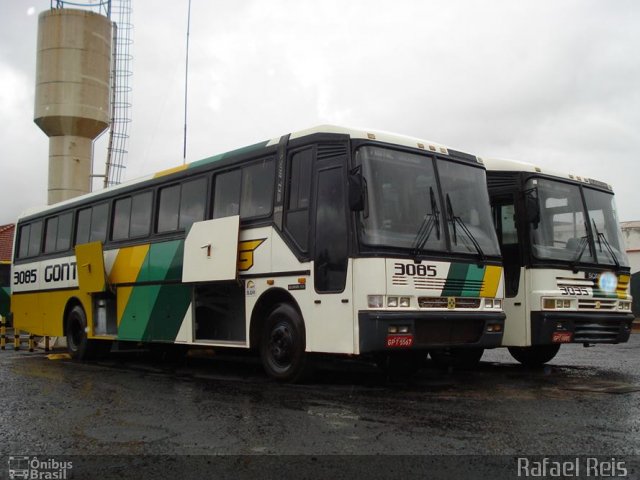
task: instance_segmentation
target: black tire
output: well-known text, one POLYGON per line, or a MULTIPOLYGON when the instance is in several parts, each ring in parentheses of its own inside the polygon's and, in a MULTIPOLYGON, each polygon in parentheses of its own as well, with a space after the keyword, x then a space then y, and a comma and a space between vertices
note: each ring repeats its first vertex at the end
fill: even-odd
POLYGON ((526 347, 509 347, 508 349, 513 358, 523 365, 529 367, 539 367, 553 359, 560 349, 560 344, 552 344, 548 345, 541 345, 526 347))
POLYGON ((431 358, 438 367, 445 368, 453 367, 456 368, 473 368, 477 366, 484 352, 484 348, 456 348, 434 349, 429 352, 431 358))
POLYGON ((68 352, 73 359, 83 361, 101 358, 109 353, 112 341, 92 340, 88 339, 86 331, 87 324, 85 311, 81 306, 77 305, 72 308, 67 317, 66 322, 66 335, 68 352))
POLYGON ((264 370, 270 376, 278 381, 295 383, 303 380, 308 375, 308 356, 305 351, 306 341, 304 325, 300 314, 290 304, 279 304, 270 312, 263 329, 260 344, 260 354, 264 370))

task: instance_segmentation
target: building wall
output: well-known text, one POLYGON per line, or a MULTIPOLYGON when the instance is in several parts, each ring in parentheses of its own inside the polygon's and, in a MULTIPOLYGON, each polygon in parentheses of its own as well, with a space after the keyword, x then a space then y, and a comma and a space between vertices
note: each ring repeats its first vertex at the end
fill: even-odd
POLYGON ((627 253, 629 259, 632 277, 631 278, 631 293, 633 297, 633 312, 638 319, 640 316, 640 221, 634 222, 622 222, 621 225, 627 253))

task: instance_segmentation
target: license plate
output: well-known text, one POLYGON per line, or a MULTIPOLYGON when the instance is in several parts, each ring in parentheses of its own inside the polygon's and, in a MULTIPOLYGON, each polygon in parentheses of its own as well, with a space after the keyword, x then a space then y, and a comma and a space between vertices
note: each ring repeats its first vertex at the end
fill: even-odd
POLYGON ((552 338, 552 342, 555 343, 570 343, 572 340, 572 333, 570 332, 553 332, 552 338))
POLYGON ((413 334, 408 334, 406 335, 387 335, 387 340, 386 345, 390 348, 396 348, 411 347, 413 344, 413 334))

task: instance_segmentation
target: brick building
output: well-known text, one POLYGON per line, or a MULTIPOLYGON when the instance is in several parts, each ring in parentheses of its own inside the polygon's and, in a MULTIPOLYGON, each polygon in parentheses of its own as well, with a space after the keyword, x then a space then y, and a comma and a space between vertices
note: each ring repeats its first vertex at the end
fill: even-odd
POLYGON ((15 231, 15 225, 12 224, 0 226, 0 316, 7 316, 9 309, 9 296, 10 274, 13 242, 15 231))

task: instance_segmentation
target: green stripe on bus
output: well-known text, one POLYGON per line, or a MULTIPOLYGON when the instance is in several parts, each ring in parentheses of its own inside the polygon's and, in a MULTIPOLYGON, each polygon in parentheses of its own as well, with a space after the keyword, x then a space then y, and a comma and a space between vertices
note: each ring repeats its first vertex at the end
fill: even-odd
MULTIPOLYGON (((147 326, 144 336, 153 340, 174 342, 189 305, 191 298, 191 286, 177 284, 175 285, 165 285, 161 286, 159 293, 155 300, 151 314, 151 321, 147 326)), ((165 275, 165 280, 171 280, 180 279, 182 274, 183 253, 184 241, 168 242, 173 245, 164 244, 163 258, 172 261, 166 266, 165 275), (173 257, 170 256, 170 248, 173 248, 173 257)), ((152 255, 159 254, 159 252, 152 252, 152 255)))
POLYGON ((468 271, 465 280, 465 284, 461 293, 461 296, 474 297, 478 297, 480 293, 485 272, 485 266, 479 267, 474 264, 471 265, 469 265, 468 271))
MULTIPOLYGON (((153 324, 161 324, 165 319, 164 315, 155 308, 161 295, 166 295, 166 286, 156 285, 146 285, 142 286, 134 286, 118 328, 118 338, 123 340, 146 341, 153 339, 153 324), (156 321, 154 315, 158 315, 156 321)), ((184 243, 183 239, 151 245, 136 280, 137 282, 152 281, 180 280, 182 272, 182 256, 184 243)), ((176 315, 169 315, 173 318, 176 315)))
POLYGON ((10 287, 0 287, 0 316, 7 317, 10 311, 10 287))
POLYGON ((464 282, 467 277, 467 273, 469 269, 469 264, 459 263, 452 263, 450 267, 445 285, 442 292, 442 296, 460 296, 462 292, 462 287, 464 282))

